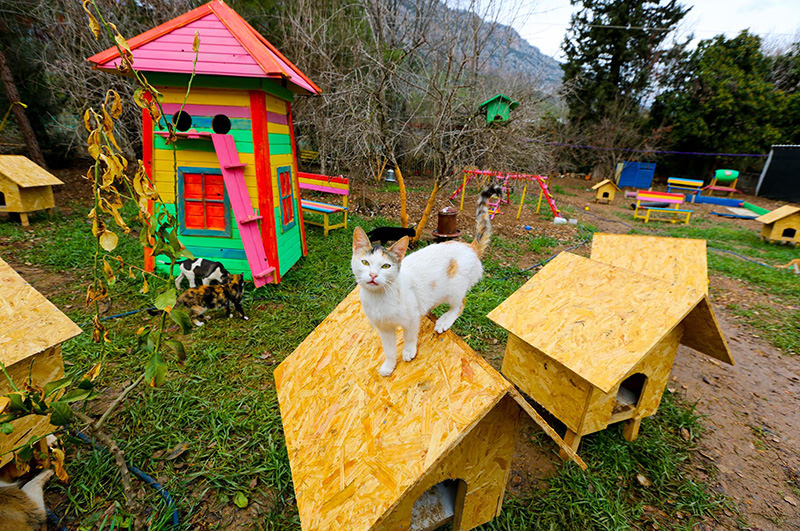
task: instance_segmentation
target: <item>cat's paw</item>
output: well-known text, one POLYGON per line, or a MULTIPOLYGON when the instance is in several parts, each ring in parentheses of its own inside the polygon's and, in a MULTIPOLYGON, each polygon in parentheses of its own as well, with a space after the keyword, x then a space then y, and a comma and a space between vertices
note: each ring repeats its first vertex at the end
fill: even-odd
POLYGON ((391 375, 395 369, 396 363, 391 363, 387 361, 382 364, 379 370, 379 374, 382 376, 387 377, 391 375))
POLYGON ((443 320, 442 318, 437 320, 435 327, 435 331, 440 334, 446 331, 451 327, 453 323, 448 319, 443 320))
POLYGON ((411 350, 411 349, 408 350, 404 349, 402 355, 403 360, 407 362, 411 361, 415 358, 417 354, 416 349, 411 350))

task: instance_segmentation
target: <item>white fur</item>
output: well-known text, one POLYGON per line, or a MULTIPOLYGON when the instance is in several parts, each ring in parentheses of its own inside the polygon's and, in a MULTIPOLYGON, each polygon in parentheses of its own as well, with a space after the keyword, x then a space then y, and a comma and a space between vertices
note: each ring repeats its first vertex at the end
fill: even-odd
MULTIPOLYGON (((435 330, 440 333, 450 328, 462 311, 466 292, 482 278, 483 268, 474 248, 462 242, 451 242, 431 245, 411 254, 398 263, 381 252, 371 252, 371 247, 357 246, 354 240, 354 254, 350 264, 360 288, 363 309, 370 322, 379 331, 385 356, 385 360, 379 371, 382 376, 390 376, 396 365, 396 327, 403 328, 404 347, 402 355, 404 361, 412 361, 416 355, 420 320, 427 312, 443 303, 448 303, 451 308, 436 321, 435 330), (453 260, 458 268, 455 275, 448 275, 453 260), (388 263, 392 267, 386 268, 381 267, 388 263), (366 260, 369 265, 364 265, 361 260, 366 260)), ((387 252, 397 254, 396 244, 387 252)))

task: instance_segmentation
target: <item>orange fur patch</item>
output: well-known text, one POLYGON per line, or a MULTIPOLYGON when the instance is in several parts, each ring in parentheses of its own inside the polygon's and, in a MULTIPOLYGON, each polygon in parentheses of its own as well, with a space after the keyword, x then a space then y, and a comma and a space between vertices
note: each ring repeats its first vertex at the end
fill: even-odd
POLYGON ((448 267, 447 274, 449 278, 453 278, 458 272, 458 265, 457 261, 453 258, 454 259, 451 259, 448 267))

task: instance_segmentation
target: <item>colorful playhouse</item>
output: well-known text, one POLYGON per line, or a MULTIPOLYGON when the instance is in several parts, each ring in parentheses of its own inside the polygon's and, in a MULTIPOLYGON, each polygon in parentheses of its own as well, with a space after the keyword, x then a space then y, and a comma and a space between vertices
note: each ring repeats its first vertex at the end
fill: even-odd
MULTIPOLYGON (((134 65, 163 95, 162 104, 166 119, 176 122, 177 173, 173 167, 173 146, 169 144, 164 123, 154 123, 146 110, 143 114, 143 160, 167 211, 177 212, 180 222, 179 240, 196 256, 222 262, 232 273, 243 273, 258 286, 277 281, 307 251, 299 199, 296 156, 292 125, 292 104, 295 94, 318 94, 321 90, 241 17, 221 0, 214 0, 127 41, 133 53, 134 65), (200 42, 196 64, 192 45, 196 34, 200 42), (184 105, 187 88, 193 68, 196 73, 184 105)), ((121 58, 115 46, 88 58, 95 68, 115 73, 121 58)), ((145 268, 165 267, 157 257, 146 256, 145 268)))

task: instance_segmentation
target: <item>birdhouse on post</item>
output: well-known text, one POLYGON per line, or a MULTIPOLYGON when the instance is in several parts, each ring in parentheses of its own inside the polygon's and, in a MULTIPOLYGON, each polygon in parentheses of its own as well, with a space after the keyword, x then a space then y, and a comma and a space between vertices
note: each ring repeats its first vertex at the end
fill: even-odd
POLYGON ((519 104, 519 102, 512 100, 501 94, 500 94, 488 100, 487 100, 480 105, 479 109, 486 114, 487 124, 490 124, 496 120, 503 121, 508 121, 509 119, 510 111, 516 108, 519 104))

